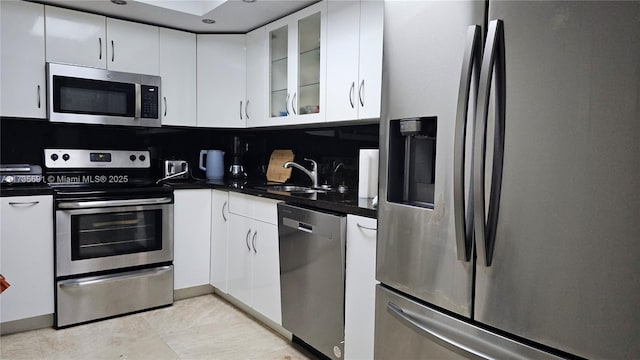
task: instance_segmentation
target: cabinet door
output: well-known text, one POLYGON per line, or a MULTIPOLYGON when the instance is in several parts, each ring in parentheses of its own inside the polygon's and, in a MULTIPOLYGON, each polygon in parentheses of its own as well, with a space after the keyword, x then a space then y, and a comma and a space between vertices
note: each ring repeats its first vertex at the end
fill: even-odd
POLYGON ((246 84, 245 79, 246 35, 197 35, 197 93, 198 97, 197 108, 197 123, 199 127, 211 127, 242 128, 246 126, 244 111, 245 88, 246 84))
POLYGON ((326 75, 326 2, 320 2, 273 23, 267 25, 269 76, 269 95, 268 102, 269 112, 268 125, 284 125, 314 123, 323 122, 325 117, 326 75))
POLYGON ((1 216, 0 221, 0 273, 6 277, 11 286, 0 295, 0 323, 42 315, 54 313, 54 285, 53 214, 53 207, 52 196, 43 196, 3 197, 0 203, 1 216))
POLYGON ((266 26, 267 38, 268 85, 267 108, 267 125, 277 125, 283 122, 285 117, 291 116, 288 106, 291 93, 289 81, 289 64, 290 60, 289 43, 289 29, 291 25, 288 17, 284 19, 274 22, 266 26))
POLYGON ((39 4, 17 1, 0 1, 0 116, 15 117, 46 118, 45 59, 44 26, 44 6, 39 4))
POLYGON ((251 243, 254 253, 253 284, 253 308, 269 318, 278 324, 282 324, 281 307, 280 280, 279 253, 278 232, 277 225, 262 222, 254 220, 253 224, 254 232, 251 238, 251 243))
POLYGON ((210 277, 210 284, 225 293, 228 293, 227 278, 227 256, 229 215, 228 208, 228 192, 215 190, 211 190, 212 197, 211 218, 211 254, 210 277))
POLYGON ((265 120, 267 112, 266 106, 267 82, 267 40, 266 29, 262 27, 247 34, 246 39, 246 99, 244 111, 247 127, 266 126, 265 120))
POLYGON ((251 219, 231 213, 229 214, 228 252, 228 271, 227 275, 228 285, 228 294, 251 307, 252 302, 252 295, 253 251, 251 244, 251 237, 254 232, 251 219))
POLYGON ((174 289, 179 289, 209 284, 210 267, 211 211, 211 189, 191 189, 187 190, 174 190, 174 289))
POLYGON ((326 121, 334 121, 355 120, 358 116, 358 95, 359 83, 358 79, 359 57, 360 17, 360 1, 328 1, 327 48, 327 98, 326 121))
POLYGON ((326 22, 327 2, 325 1, 296 12, 295 33, 291 40, 295 40, 296 60, 293 64, 296 84, 291 103, 296 123, 315 123, 324 121, 326 112, 325 106, 326 88, 326 35, 327 27, 326 22))
POLYGON ((153 75, 159 75, 159 31, 158 27, 110 18, 107 18, 107 68, 111 70, 153 75))
POLYGON ((162 82, 162 125, 196 126, 196 35, 190 33, 163 28, 159 28, 160 42, 159 46, 160 58, 160 74, 162 82))
POLYGON ((101 68, 106 68, 107 49, 106 26, 106 18, 103 16, 77 11, 50 6, 45 6, 46 28, 46 61, 71 64, 101 68))
POLYGON ((376 250, 377 223, 376 219, 347 215, 347 240, 345 286, 345 359, 373 359, 374 343, 375 288, 376 250))
POLYGON ((358 119, 364 119, 379 118, 381 106, 382 68, 383 40, 384 8, 384 2, 381 0, 361 1, 360 30, 359 79, 357 91, 358 95, 358 119))

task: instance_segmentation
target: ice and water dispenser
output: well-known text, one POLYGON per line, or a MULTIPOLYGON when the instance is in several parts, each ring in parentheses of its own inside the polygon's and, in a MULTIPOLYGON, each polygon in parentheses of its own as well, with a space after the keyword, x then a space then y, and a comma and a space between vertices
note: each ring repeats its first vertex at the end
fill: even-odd
POLYGON ((387 189, 387 201, 428 208, 433 208, 434 197, 436 151, 437 117, 420 117, 394 120, 390 120, 389 135, 388 184, 387 189))

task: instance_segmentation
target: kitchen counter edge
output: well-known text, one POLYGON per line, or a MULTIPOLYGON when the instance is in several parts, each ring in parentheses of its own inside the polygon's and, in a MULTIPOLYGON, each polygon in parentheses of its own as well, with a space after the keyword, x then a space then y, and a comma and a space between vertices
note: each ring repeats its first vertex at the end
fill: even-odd
POLYGON ((372 205, 372 199, 360 199, 364 206, 343 203, 334 201, 309 199, 297 196, 280 194, 274 193, 248 186, 241 188, 234 187, 230 184, 216 183, 170 183, 174 190, 193 189, 201 189, 205 188, 214 189, 225 191, 232 191, 250 195, 285 201, 290 204, 295 204, 313 207, 319 209, 372 218, 377 218, 377 211, 372 205))

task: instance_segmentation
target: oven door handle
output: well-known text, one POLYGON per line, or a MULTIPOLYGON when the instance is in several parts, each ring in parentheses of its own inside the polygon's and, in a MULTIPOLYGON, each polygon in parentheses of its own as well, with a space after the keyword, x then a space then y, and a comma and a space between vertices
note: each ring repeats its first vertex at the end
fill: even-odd
POLYGON ((172 200, 171 197, 162 197, 160 198, 137 199, 117 200, 95 201, 83 201, 65 202, 61 202, 58 204, 58 208, 63 209, 76 209, 97 208, 121 206, 153 205, 171 203, 172 200))
POLYGON ((61 288, 79 287, 98 284, 115 280, 122 280, 144 276, 159 275, 171 271, 172 267, 170 265, 149 269, 138 270, 125 273, 97 276, 89 278, 74 280, 65 280, 58 283, 61 288))

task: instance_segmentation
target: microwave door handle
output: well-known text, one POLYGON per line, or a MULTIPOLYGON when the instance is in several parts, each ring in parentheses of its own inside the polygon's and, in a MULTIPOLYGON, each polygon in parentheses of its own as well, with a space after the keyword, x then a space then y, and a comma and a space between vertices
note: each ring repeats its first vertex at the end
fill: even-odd
POLYGON ((136 83, 135 86, 135 112, 134 117, 138 120, 141 116, 141 85, 136 83))
MULTIPOLYGON (((480 26, 474 25, 468 27, 467 41, 463 61, 458 96, 457 114, 456 118, 454 147, 454 215, 457 255, 458 259, 466 262, 470 261, 473 237, 472 233, 473 229, 471 225, 473 220, 472 194, 470 190, 467 206, 467 214, 465 219, 465 159, 469 106, 469 102, 472 88, 477 96, 478 81, 481 57, 481 43, 480 26)), ((477 98, 475 95, 472 99, 472 114, 475 115, 477 98)), ((473 189, 473 177, 468 188, 473 189)), ((473 173, 473 159, 471 159, 471 173, 473 173)), ((471 128, 475 125, 472 117, 471 128)))
POLYGON ((474 144, 474 181, 473 179, 474 233, 479 263, 484 266, 491 266, 495 241, 501 189, 504 152, 504 138, 506 89, 505 52, 503 24, 501 20, 494 20, 489 23, 487 34, 487 41, 485 45, 483 62, 480 74, 480 83, 478 91, 478 104, 476 116, 476 124, 474 144), (495 128, 491 184, 488 213, 485 210, 485 171, 488 112, 494 67, 495 69, 495 128))

